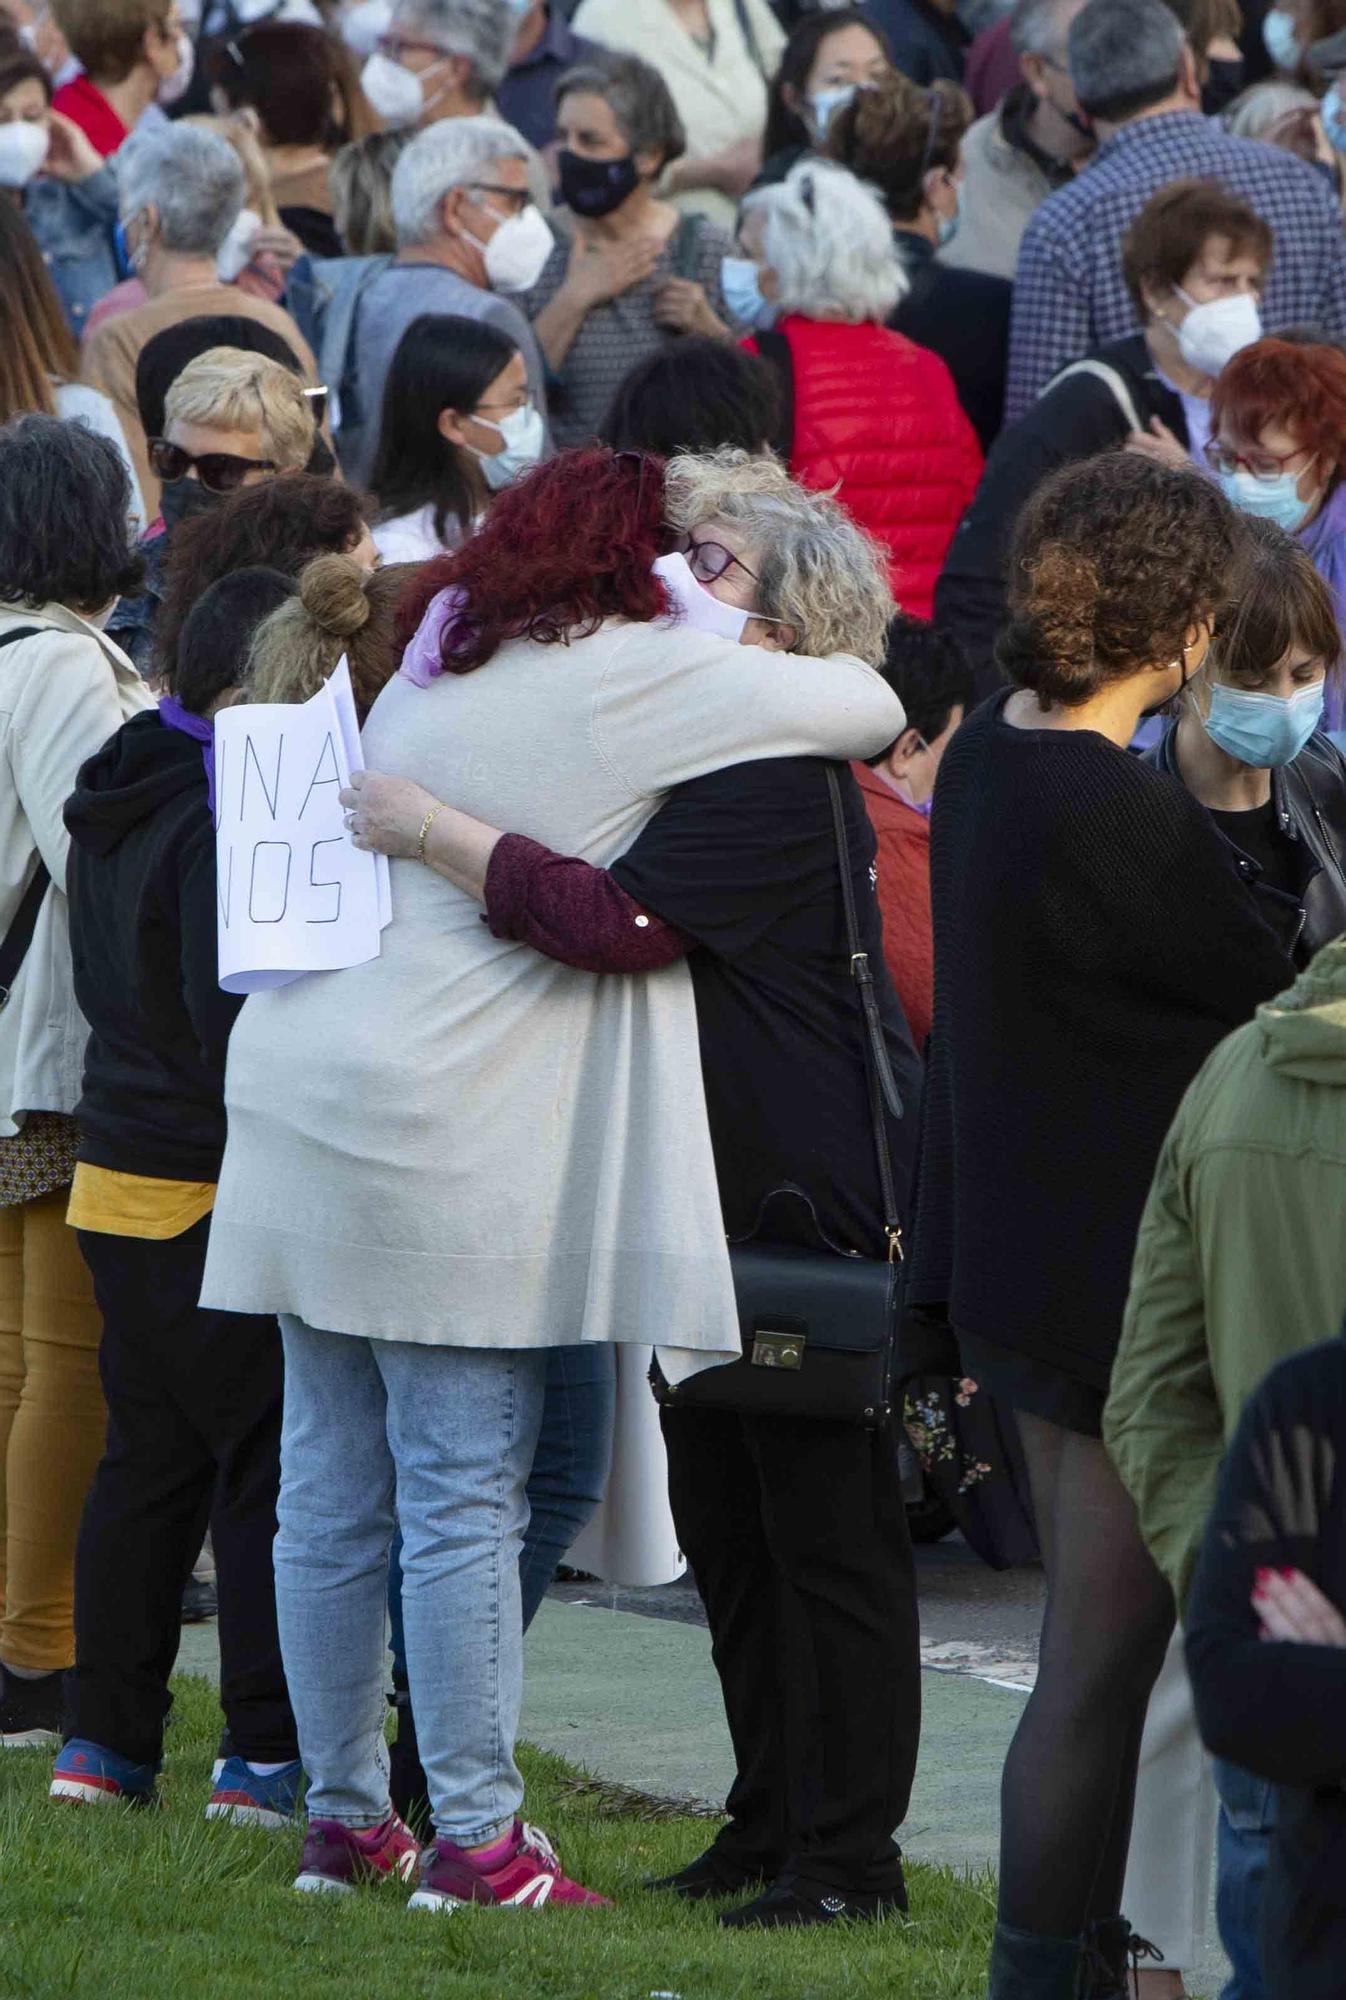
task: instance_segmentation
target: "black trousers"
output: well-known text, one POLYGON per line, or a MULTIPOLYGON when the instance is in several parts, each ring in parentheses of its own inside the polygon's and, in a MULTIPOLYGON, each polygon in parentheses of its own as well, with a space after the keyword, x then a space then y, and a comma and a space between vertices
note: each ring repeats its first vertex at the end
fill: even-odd
POLYGON ((838 1424, 688 1410, 663 1411, 674 1521, 706 1608, 738 1770, 716 1852, 772 1878, 789 1872, 816 1889, 904 1895, 899 1850, 893 1838, 907 1811, 920 1734, 919 1629, 913 1563, 893 1436, 838 1424))
POLYGON ((279 1331, 274 1318, 209 1311, 198 1306, 209 1231, 209 1217, 174 1239, 158 1242, 80 1231, 79 1239, 103 1317, 100 1369, 108 1407, 108 1441, 84 1510, 76 1553, 75 1596, 76 1664, 68 1679, 68 1731, 137 1762, 158 1763, 170 1700, 168 1679, 179 1645, 183 1590, 210 1522, 217 1570, 222 1705, 237 1754, 263 1763, 293 1759, 298 1753, 277 1635, 273 1570, 283 1378, 279 1331))

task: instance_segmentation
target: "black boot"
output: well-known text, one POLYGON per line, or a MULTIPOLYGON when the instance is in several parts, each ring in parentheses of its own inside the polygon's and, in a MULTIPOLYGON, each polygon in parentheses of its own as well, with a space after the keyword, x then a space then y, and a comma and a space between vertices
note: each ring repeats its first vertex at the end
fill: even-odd
POLYGON ((1163 1954, 1154 1945, 1134 1932, 1126 1919, 1118 1917, 1093 1924, 1087 1928, 1083 1942, 1081 2000, 1125 2000, 1138 1993, 1138 1972, 1142 1960, 1162 1961, 1163 1954))
POLYGON ((763 1869, 753 1864, 741 1864, 717 1851, 717 1846, 713 1846, 674 1874, 659 1878, 647 1878, 642 1886, 651 1891, 670 1891, 687 1901, 723 1899, 750 1889, 764 1887, 771 1878, 763 1869))
POLYGON ((994 1934, 986 2000, 1080 2000, 1081 1946, 1079 1938, 1064 1938, 1021 1930, 998 1923, 994 1934))
POLYGON ((397 1716, 397 1733, 389 1752, 389 1779, 391 1800, 394 1808, 405 1824, 421 1839, 429 1837, 432 1821, 427 1778, 419 1756, 415 1721, 408 1686, 395 1677, 394 1692, 388 1699, 397 1716))

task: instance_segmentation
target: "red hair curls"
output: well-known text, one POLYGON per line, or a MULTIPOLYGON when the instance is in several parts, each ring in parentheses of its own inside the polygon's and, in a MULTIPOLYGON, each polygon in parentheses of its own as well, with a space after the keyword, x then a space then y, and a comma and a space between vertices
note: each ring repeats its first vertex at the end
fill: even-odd
POLYGON ((442 659, 445 671, 464 673, 486 664, 504 642, 523 637, 548 645, 590 635, 609 617, 646 622, 665 614, 669 602, 651 566, 666 547, 663 461, 650 455, 589 446, 559 453, 498 495, 478 531, 457 551, 427 563, 399 607, 399 637, 404 645, 416 631, 432 598, 452 585, 466 593, 466 613, 446 623, 442 659))
POLYGON ((1235 355, 1218 378, 1211 400, 1212 429, 1217 434, 1221 429, 1251 448, 1267 425, 1275 424, 1292 431, 1302 445, 1339 467, 1346 462, 1346 355, 1334 347, 1267 338, 1248 346, 1235 355))

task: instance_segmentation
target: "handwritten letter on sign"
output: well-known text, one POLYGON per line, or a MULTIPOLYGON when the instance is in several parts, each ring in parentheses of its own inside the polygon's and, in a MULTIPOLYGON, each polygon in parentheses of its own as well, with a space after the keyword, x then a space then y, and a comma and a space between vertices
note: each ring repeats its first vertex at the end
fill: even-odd
POLYGON ((306 972, 353 967, 379 955, 381 930, 391 916, 387 859, 356 850, 345 827, 338 793, 363 763, 348 668, 344 657, 326 684, 307 703, 243 705, 222 709, 215 719, 219 972, 222 989, 238 994, 282 985, 306 972))

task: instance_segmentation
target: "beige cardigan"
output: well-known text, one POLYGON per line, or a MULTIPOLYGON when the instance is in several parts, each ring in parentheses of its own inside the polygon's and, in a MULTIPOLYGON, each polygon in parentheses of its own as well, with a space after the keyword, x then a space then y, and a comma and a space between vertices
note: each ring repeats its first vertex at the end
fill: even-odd
POLYGON ((0 647, 0 937, 7 932, 40 857, 53 879, 7 1005, 0 1007, 0 1137, 13 1137, 25 1111, 71 1112, 79 1099, 88 1029, 74 1000, 64 879, 69 844, 62 813, 80 766, 133 714, 155 703, 127 656, 88 621, 59 604, 32 610, 3 604, 0 608, 0 637, 19 628, 37 627, 37 635, 0 647))
MULTIPOLYGON (((231 1036, 227 1077, 228 1140, 213 1221, 202 1302, 232 1311, 289 1313, 326 1330, 429 1345, 527 1349, 589 1340, 632 1342, 722 1359, 738 1351, 737 1326, 704 1099, 693 991, 685 962, 643 977, 588 975, 488 932, 477 903, 413 860, 392 861, 393 917, 377 960, 249 997, 231 1036)), ((901 730, 902 708, 876 673, 852 659, 817 660, 738 645, 670 625, 613 622, 565 646, 512 641, 481 669, 419 687, 399 676, 380 695, 363 734, 370 769, 411 778, 472 814, 603 866, 622 855, 674 784, 750 757, 875 754, 901 730)))
MULTIPOLYGON (((623 52, 638 55, 657 69, 668 86, 687 134, 688 158, 717 154, 741 139, 760 137, 766 123, 768 78, 776 69, 787 38, 765 0, 743 0, 766 75, 754 64, 739 27, 734 0, 706 0, 715 43, 709 56, 677 18, 667 0, 582 0, 571 24, 576 35, 623 52)), ((732 234, 737 204, 722 192, 696 187, 672 198, 679 209, 706 214, 732 234)))

